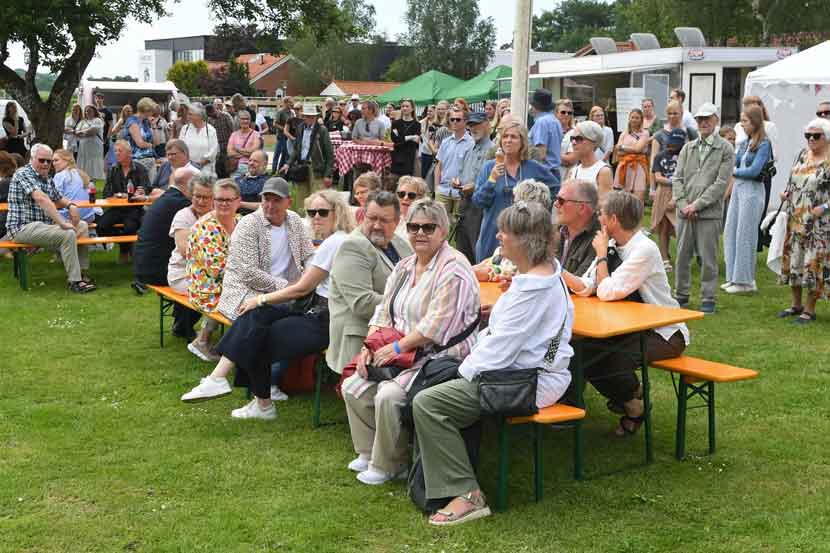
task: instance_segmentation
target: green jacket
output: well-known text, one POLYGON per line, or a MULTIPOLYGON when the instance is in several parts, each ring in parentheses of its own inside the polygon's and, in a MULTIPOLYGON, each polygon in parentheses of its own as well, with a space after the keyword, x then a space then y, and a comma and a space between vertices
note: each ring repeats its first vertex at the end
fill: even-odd
MULTIPOLYGON (((334 160, 333 149, 328 130, 323 126, 316 122, 317 133, 310 148, 311 152, 310 154, 312 169, 315 175, 322 178, 331 177, 334 160)), ((298 128, 297 134, 293 144, 293 148, 290 154, 288 163, 290 166, 301 159, 303 135, 306 127, 303 122, 298 128)))
POLYGON ((558 242, 556 256, 565 270, 576 276, 583 276, 590 266, 596 256, 596 253, 593 247, 592 242, 596 234, 601 228, 600 224, 596 215, 595 215, 589 225, 581 232, 574 237, 570 237, 570 242, 567 254, 567 258, 563 259, 563 252, 565 241, 565 231, 566 227, 560 226, 560 238, 558 242))
POLYGON ((728 180, 732 173, 735 161, 734 149, 731 144, 718 135, 714 133, 712 146, 703 161, 700 160, 700 138, 687 143, 680 152, 672 183, 673 196, 679 217, 683 217, 679 211, 693 203, 700 219, 722 219, 724 198, 728 180))

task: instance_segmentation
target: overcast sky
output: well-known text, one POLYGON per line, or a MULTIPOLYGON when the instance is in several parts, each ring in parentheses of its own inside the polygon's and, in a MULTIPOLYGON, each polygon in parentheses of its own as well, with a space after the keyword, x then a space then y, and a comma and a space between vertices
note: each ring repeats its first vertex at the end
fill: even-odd
MULTIPOLYGON (((176 4, 169 2, 167 8, 171 15, 149 24, 130 20, 120 40, 98 49, 97 55, 90 64, 85 75, 113 77, 126 74, 138 76, 138 52, 144 48, 144 40, 211 34, 216 21, 212 20, 206 9, 204 0, 182 0, 176 4)), ((497 29, 496 48, 512 39, 515 15, 515 3, 508 0, 479 0, 479 9, 483 17, 494 17, 497 29)), ((377 32, 385 32, 388 38, 394 40, 405 28, 402 18, 406 4, 405 0, 366 0, 376 7, 377 32)), ((16 68, 24 68, 22 48, 18 45, 13 45, 9 66, 16 68)), ((559 0, 535 0, 534 13, 539 14, 543 7, 551 9, 559 0)))

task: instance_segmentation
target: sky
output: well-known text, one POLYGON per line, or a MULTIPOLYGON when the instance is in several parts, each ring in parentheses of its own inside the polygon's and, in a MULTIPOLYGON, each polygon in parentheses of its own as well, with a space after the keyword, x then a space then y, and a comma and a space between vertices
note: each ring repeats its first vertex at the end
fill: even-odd
MULTIPOLYGON (((204 0, 182 0, 178 3, 168 2, 167 11, 172 15, 149 24, 130 19, 120 40, 99 48, 84 76, 113 77, 119 75, 138 76, 138 52, 144 48, 144 40, 211 34, 217 21, 211 19, 206 9, 204 0)), ((478 0, 481 17, 493 17, 497 30, 496 48, 503 44, 511 41, 515 17, 515 3, 508 0, 478 0)), ((376 9, 377 32, 385 33, 393 41, 405 28, 403 17, 406 5, 406 0, 368 0, 376 9)), ((23 51, 20 45, 12 45, 8 64, 14 68, 24 68, 23 51)), ((551 10, 557 2, 553 0, 535 0, 534 13, 538 15, 543 7, 551 10)))

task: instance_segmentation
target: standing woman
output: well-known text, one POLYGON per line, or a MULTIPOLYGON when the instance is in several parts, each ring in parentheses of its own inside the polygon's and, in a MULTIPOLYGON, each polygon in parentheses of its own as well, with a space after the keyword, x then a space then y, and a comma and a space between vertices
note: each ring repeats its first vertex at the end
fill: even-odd
POLYGON ((72 107, 70 116, 65 119, 63 137, 66 144, 66 149, 73 153, 74 158, 77 160, 77 138, 75 134, 76 129, 82 118, 82 113, 80 105, 76 103, 72 107))
POLYGON ((219 143, 215 128, 207 122, 205 109, 200 102, 190 104, 188 111, 189 122, 181 128, 178 138, 184 141, 189 149, 191 162, 198 167, 205 173, 215 175, 215 163, 219 150, 219 143))
POLYGON ((128 140, 132 149, 132 159, 145 168, 150 182, 154 182, 156 169, 155 162, 155 152, 150 118, 155 110, 156 104, 152 99, 145 97, 138 100, 136 113, 129 118, 125 124, 128 140))
POLYGON ((610 127, 606 126, 605 112, 601 106, 593 106, 589 113, 589 119, 599 125, 602 129, 603 135, 603 139, 601 143, 597 145, 596 157, 608 163, 614 148, 614 142, 613 131, 610 127))
POLYGON ((494 100, 488 100, 485 104, 484 111, 487 118, 490 123, 490 135, 491 140, 495 138, 500 122, 500 117, 498 113, 498 103, 494 100))
POLYGON ((153 137, 153 141, 156 155, 157 158, 165 158, 166 146, 170 133, 170 126, 161 112, 161 108, 159 104, 155 104, 150 120, 153 137))
POLYGON ((77 125, 75 133, 77 138, 77 163, 80 169, 87 174, 90 179, 100 180, 105 178, 103 151, 103 135, 104 123, 98 114, 97 108, 92 105, 84 107, 84 119, 77 125))
POLYGON ((724 246, 726 277, 726 283, 723 288, 727 293, 734 294, 755 292, 756 249, 758 238, 758 227, 761 221, 765 205, 765 189, 760 177, 763 168, 772 156, 771 144, 765 133, 763 109, 757 105, 753 104, 745 108, 741 116, 741 125, 748 138, 740 144, 736 157, 733 173, 734 180, 724 233, 724 246))
POLYGON ((419 149, 421 168, 421 178, 425 178, 433 164, 435 152, 432 149, 432 143, 437 126, 436 124, 437 112, 437 106, 429 105, 426 116, 421 122, 421 140, 419 145, 419 149))
POLYGON ((419 149, 421 129, 418 121, 414 119, 415 106, 414 101, 410 99, 401 100, 400 109, 401 117, 392 122, 391 137, 394 147, 392 154, 392 162, 391 173, 398 175, 414 175, 415 157, 419 149))
POLYGON ((654 110, 654 99, 647 97, 642 99, 641 103, 643 115, 643 128, 647 130, 652 136, 662 128, 663 123, 657 116, 654 110))
POLYGON ((810 122, 805 129, 807 148, 801 151, 791 171, 787 188, 781 195, 788 218, 782 260, 782 272, 779 283, 791 286, 792 298, 791 307, 780 312, 778 316, 783 318, 798 315, 795 323, 806 324, 816 319, 816 302, 818 298, 827 299, 830 295, 830 197, 830 121, 818 118, 810 122), (806 304, 802 303, 802 292, 805 287, 807 291, 806 304))
POLYGON ((23 118, 18 113, 17 103, 13 101, 9 101, 6 105, 5 110, 5 114, 2 123, 7 136, 6 151, 10 153, 16 153, 26 158, 28 154, 24 139, 29 133, 27 129, 23 118))
POLYGON ((173 134, 172 138, 179 138, 179 134, 182 127, 188 123, 189 119, 189 109, 187 105, 182 103, 177 106, 176 111, 176 118, 173 124, 172 134, 173 134))
POLYGON ((630 192, 637 196, 645 205, 645 196, 648 189, 649 159, 647 154, 650 143, 650 132, 644 128, 644 113, 639 109, 635 108, 630 111, 627 130, 620 136, 616 150, 618 165, 613 185, 614 189, 630 192))

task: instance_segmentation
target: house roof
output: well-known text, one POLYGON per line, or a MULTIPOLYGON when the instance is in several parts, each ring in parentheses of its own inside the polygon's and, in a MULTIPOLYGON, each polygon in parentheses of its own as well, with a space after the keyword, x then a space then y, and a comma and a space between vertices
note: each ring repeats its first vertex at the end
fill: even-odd
POLYGON ((255 53, 251 54, 243 54, 237 57, 236 61, 247 66, 251 82, 255 81, 260 76, 264 73, 284 63, 291 56, 285 55, 275 55, 268 53, 255 53))
POLYGON ((320 95, 326 96, 348 96, 354 94, 358 94, 362 96, 379 96, 399 86, 400 82, 359 81, 358 81, 333 80, 320 95))
MULTIPOLYGON (((633 42, 629 41, 616 41, 617 53, 623 52, 636 51, 637 49, 633 42)), ((581 57, 595 54, 594 49, 590 43, 575 52, 573 57, 581 57)))

